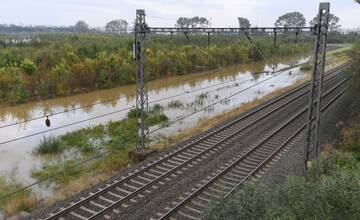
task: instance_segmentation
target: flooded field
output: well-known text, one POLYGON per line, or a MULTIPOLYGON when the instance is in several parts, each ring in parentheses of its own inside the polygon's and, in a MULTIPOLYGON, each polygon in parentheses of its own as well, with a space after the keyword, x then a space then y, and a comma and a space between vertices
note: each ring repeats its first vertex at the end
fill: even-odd
MULTIPOLYGON (((35 168, 43 166, 44 158, 34 155, 33 151, 44 137, 56 136, 85 127, 122 119, 135 104, 135 85, 130 85, 73 96, 42 101, 13 106, 0 107, 0 175, 8 175, 15 170, 18 177, 25 186, 35 181, 31 176, 31 171, 35 168), (51 123, 50 127, 45 126, 45 116, 49 116, 51 123)), ((250 65, 244 65, 219 70, 169 78, 149 82, 149 92, 150 106, 157 104, 161 105, 170 122, 182 119, 158 131, 156 127, 152 127, 152 140, 162 136, 172 135, 184 129, 192 127, 200 121, 233 109, 245 103, 261 97, 279 88, 285 87, 304 77, 298 66, 279 73, 263 72, 272 70, 268 64, 263 62, 250 65), (191 114, 190 117, 182 118, 191 114)), ((310 58, 306 56, 297 56, 276 61, 275 70, 306 62, 310 58)))

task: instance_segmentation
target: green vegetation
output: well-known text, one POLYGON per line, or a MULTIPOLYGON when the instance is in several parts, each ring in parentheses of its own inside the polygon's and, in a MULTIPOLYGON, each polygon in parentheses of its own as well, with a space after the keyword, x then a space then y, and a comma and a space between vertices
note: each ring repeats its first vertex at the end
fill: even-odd
POLYGON ((61 150, 61 140, 53 137, 49 137, 49 138, 44 137, 40 143, 39 147, 36 149, 36 153, 41 154, 48 154, 59 153, 61 150))
POLYGON ((266 203, 265 188, 257 184, 247 184, 238 192, 228 200, 223 202, 208 213, 206 219, 360 219, 360 195, 359 191, 360 185, 360 162, 355 160, 351 154, 345 153, 338 153, 328 159, 320 158, 311 169, 306 177, 300 176, 291 176, 278 188, 273 202, 266 203))
POLYGON ((50 177, 57 173, 61 173, 61 175, 55 175, 52 179, 51 181, 60 184, 64 184, 69 182, 78 178, 84 173, 84 168, 83 170, 81 166, 74 166, 78 163, 77 162, 73 160, 68 160, 58 163, 50 164, 46 166, 45 166, 40 170, 35 170, 31 173, 34 178, 43 179, 50 177))
POLYGON ((100 152, 105 149, 109 145, 106 140, 110 139, 110 146, 112 146, 120 143, 124 144, 136 142, 137 137, 137 133, 136 120, 133 118, 128 118, 120 121, 114 122, 111 121, 105 125, 99 125, 86 128, 71 132, 64 135, 56 138, 52 137, 44 138, 34 152, 34 153, 43 155, 48 154, 58 154, 63 152, 66 150, 74 149, 86 155, 92 155, 100 152))
POLYGON ((300 68, 301 71, 308 71, 312 70, 312 64, 308 63, 307 63, 302 66, 300 68))
MULTIPOLYGON (((119 85, 135 83, 134 65, 132 50, 133 36, 129 35, 116 36, 88 33, 86 34, 40 34, 37 40, 31 41, 25 44, 13 45, 0 45, 0 101, 10 103, 17 103, 36 98, 43 99, 77 93, 87 90, 110 88, 119 85)), ((147 56, 148 60, 147 65, 148 79, 152 80, 168 76, 179 75, 236 64, 262 60, 263 58, 251 45, 245 38, 232 36, 213 36, 212 40, 213 44, 207 49, 205 36, 191 36, 193 45, 183 36, 178 35, 171 40, 165 36, 158 36, 149 38, 148 43, 147 56)), ((278 42, 282 42, 277 49, 277 55, 281 56, 308 51, 311 46, 306 38, 302 38, 295 44, 287 44, 295 40, 288 36, 281 36, 278 42)), ((272 43, 269 37, 256 37, 255 41, 268 58, 273 52, 272 43)))

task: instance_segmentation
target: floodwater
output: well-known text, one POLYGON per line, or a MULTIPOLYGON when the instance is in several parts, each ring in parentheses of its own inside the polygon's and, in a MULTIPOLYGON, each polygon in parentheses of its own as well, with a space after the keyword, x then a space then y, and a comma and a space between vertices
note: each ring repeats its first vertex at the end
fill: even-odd
MULTIPOLYGON (((31 176, 31 172, 34 168, 42 166, 44 159, 34 155, 33 151, 44 137, 63 135, 68 132, 89 126, 107 122, 111 120, 119 120, 125 117, 128 110, 135 102, 135 85, 129 85, 106 90, 96 91, 89 93, 13 106, 0 106, 0 175, 8 175, 15 170, 18 178, 26 185, 35 181, 31 176), (47 128, 44 118, 34 120, 30 119, 44 116, 63 111, 67 112, 50 116, 51 126, 47 128), (29 122, 6 126, 18 122, 28 121, 29 122), (7 142, 17 137, 19 140, 7 142)), ((254 73, 272 69, 265 62, 250 64, 220 70, 167 78, 149 82, 149 94, 150 106, 157 103, 164 107, 164 113, 173 121, 197 111, 199 112, 152 134, 152 137, 172 134, 193 126, 200 120, 228 111, 245 103, 261 97, 279 88, 288 86, 305 76, 298 67, 288 70, 248 90, 246 88, 273 76, 273 73, 254 73), (219 103, 203 110, 198 111, 215 101, 219 103), (168 105, 171 101, 175 101, 180 105, 174 106, 168 105), (238 94, 240 90, 245 90, 238 94)), ((277 70, 301 63, 305 63, 310 57, 304 55, 278 60, 276 66, 277 70)), ((149 130, 157 129, 153 127, 149 130)))

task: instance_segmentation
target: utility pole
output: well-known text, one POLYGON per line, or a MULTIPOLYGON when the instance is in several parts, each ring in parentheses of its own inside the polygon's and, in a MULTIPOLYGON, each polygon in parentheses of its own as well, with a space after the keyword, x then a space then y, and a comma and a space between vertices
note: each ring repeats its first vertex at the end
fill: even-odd
POLYGON ((320 3, 316 26, 315 27, 315 35, 316 35, 314 52, 313 59, 312 81, 311 83, 308 114, 307 137, 307 144, 305 150, 305 166, 308 167, 308 163, 311 158, 311 153, 315 150, 315 158, 317 158, 319 145, 320 122, 321 116, 321 101, 324 73, 326 50, 327 37, 330 6, 330 3, 320 3))
POLYGON ((149 133, 149 128, 145 125, 145 120, 148 115, 149 110, 148 97, 148 92, 147 81, 145 71, 145 64, 146 60, 145 53, 146 53, 145 46, 145 39, 147 30, 147 26, 145 22, 145 11, 141 9, 136 11, 135 34, 135 38, 134 53, 136 65, 136 108, 137 120, 140 138, 139 139, 139 143, 138 148, 144 149, 148 143, 149 133))

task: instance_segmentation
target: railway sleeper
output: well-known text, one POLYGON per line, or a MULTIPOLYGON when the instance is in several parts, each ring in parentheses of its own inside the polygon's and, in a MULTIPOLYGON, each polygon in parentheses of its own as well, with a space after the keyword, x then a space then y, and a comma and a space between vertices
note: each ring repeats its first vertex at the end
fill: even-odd
POLYGON ((263 161, 264 160, 254 158, 253 155, 251 155, 244 160, 245 161, 246 161, 252 164, 256 165, 263 161))
POLYGON ((195 217, 185 213, 181 211, 176 212, 181 216, 183 217, 179 218, 180 219, 184 219, 184 218, 192 220, 200 220, 200 218, 195 217))
POLYGON ((254 164, 247 162, 247 163, 244 161, 243 161, 237 166, 243 167, 249 171, 247 172, 249 172, 256 167, 256 164, 254 164))
POLYGON ((215 199, 216 200, 220 199, 223 197, 216 194, 217 193, 212 193, 207 190, 206 190, 202 192, 203 195, 209 198, 212 198, 210 199, 211 201, 215 199))
POLYGON ((131 191, 135 191, 139 189, 139 187, 134 186, 127 183, 123 183, 123 188, 133 190, 131 191))
POLYGON ((235 178, 231 176, 230 176, 227 174, 225 174, 222 178, 226 179, 228 181, 232 181, 236 183, 240 182, 241 180, 241 178, 235 178))
POLYGON ((87 217, 85 217, 81 215, 74 211, 72 211, 71 210, 70 215, 78 219, 87 220, 87 217))
POLYGON ((137 177, 132 179, 129 181, 136 185, 138 185, 137 189, 138 188, 139 188, 146 185, 147 184, 142 182, 139 180, 135 180, 137 179, 135 178, 140 179, 137 177))

